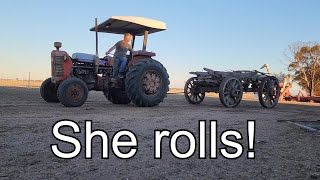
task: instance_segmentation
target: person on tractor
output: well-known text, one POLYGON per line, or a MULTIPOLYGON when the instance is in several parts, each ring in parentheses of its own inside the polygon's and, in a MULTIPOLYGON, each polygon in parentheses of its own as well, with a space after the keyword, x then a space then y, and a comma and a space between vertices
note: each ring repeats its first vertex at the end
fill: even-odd
POLYGON ((132 37, 132 35, 128 33, 127 33, 124 35, 124 39, 118 42, 106 52, 106 56, 107 55, 114 50, 115 50, 114 57, 113 76, 115 79, 118 75, 119 78, 124 78, 125 71, 126 69, 127 59, 126 57, 127 51, 132 51, 132 46, 128 43, 131 41, 132 37))

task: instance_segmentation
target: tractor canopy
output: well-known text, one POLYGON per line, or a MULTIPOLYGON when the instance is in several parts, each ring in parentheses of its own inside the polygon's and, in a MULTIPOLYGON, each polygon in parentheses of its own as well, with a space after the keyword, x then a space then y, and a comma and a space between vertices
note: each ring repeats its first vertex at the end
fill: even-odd
MULTIPOLYGON (((166 24, 163 22, 151 19, 141 17, 127 16, 112 16, 111 18, 102 23, 97 26, 97 32, 103 32, 108 33, 121 34, 130 33, 135 36, 141 36, 145 34, 145 31, 148 31, 148 35, 149 34, 161 31, 166 30, 166 24)), ((92 31, 96 31, 96 27, 94 27, 89 30, 92 31)))

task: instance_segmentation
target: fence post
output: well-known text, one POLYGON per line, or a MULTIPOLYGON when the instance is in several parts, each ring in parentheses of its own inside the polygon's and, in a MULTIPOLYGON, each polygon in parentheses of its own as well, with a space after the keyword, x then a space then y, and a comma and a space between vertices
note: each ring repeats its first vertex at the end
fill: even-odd
POLYGON ((29 73, 28 86, 29 89, 30 87, 30 71, 29 73))

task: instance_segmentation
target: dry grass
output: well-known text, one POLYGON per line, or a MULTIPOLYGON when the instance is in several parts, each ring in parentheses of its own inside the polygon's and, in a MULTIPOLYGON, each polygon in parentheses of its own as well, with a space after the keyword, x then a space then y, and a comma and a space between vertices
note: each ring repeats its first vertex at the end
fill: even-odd
POLYGON ((0 79, 0 86, 13 87, 40 87, 40 86, 42 82, 42 80, 30 80, 30 82, 27 80, 22 80, 6 79, 0 79))

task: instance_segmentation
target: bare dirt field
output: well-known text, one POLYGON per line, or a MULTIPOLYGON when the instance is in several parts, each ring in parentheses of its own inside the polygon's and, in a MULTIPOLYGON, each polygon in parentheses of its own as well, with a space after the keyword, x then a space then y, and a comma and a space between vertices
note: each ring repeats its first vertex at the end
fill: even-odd
MULTIPOLYGON (((320 120, 320 104, 281 103, 274 109, 263 109, 257 101, 242 101, 238 107, 231 109, 223 107, 217 98, 213 97, 206 98, 202 104, 196 106, 188 103, 181 94, 170 94, 160 106, 149 108, 140 108, 133 105, 115 105, 106 100, 101 92, 90 92, 88 100, 81 108, 67 108, 59 104, 47 103, 40 98, 39 89, 0 87, 0 179, 320 179, 320 131, 311 132, 286 121, 312 121, 316 122, 320 120), (177 159, 169 151, 169 139, 163 139, 162 159, 154 159, 154 129, 167 129, 173 132, 180 129, 185 129, 193 132, 198 140, 198 120, 217 120, 218 126, 218 135, 229 129, 235 129, 241 132, 244 136, 243 140, 238 140, 243 144, 244 152, 240 158, 232 160, 226 159, 218 152, 218 159, 209 159, 210 153, 209 145, 207 145, 207 159, 198 159, 199 153, 198 146, 194 155, 188 159, 177 159), (73 146, 55 139, 52 134, 52 126, 60 119, 72 119, 80 125, 82 133, 73 134, 71 128, 64 128, 61 132, 80 138, 84 149, 84 120, 92 120, 94 129, 101 129, 108 133, 110 139, 118 130, 129 129, 137 135, 138 143, 138 152, 133 158, 125 160, 117 158, 113 153, 109 141, 109 159, 101 159, 101 147, 100 138, 94 138, 93 143, 93 159, 84 159, 84 150, 76 158, 67 160, 56 157, 51 151, 50 144, 58 144, 63 151, 71 151, 73 146), (256 134, 254 147, 256 159, 247 159, 248 141, 246 137, 247 133, 247 120, 256 120, 256 134)), ((184 137, 178 141, 179 150, 184 151, 189 147, 189 143, 184 137)), ((207 123, 207 144, 209 144, 210 131, 207 123)), ((225 146, 218 141, 218 149, 225 146)))

